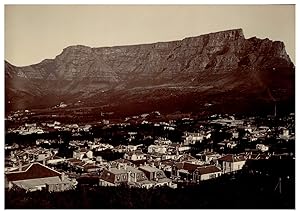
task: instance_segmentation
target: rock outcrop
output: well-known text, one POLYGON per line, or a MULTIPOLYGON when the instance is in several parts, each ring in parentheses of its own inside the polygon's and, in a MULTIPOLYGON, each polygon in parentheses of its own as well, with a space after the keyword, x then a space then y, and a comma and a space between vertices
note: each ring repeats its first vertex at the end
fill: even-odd
POLYGON ((53 106, 61 102, 70 103, 76 103, 79 99, 86 105, 97 106, 108 105, 114 108, 125 109, 138 109, 142 111, 152 110, 181 111, 202 111, 205 104, 210 103, 211 108, 218 106, 223 108, 240 104, 241 111, 245 110, 243 105, 250 107, 254 105, 258 108, 257 104, 269 104, 275 101, 291 103, 294 98, 294 66, 289 57, 282 42, 255 38, 245 39, 242 29, 235 29, 188 38, 178 41, 139 45, 95 48, 80 45, 67 47, 54 59, 47 59, 37 64, 23 67, 16 67, 5 61, 6 99, 7 110, 27 108, 43 108, 53 106))

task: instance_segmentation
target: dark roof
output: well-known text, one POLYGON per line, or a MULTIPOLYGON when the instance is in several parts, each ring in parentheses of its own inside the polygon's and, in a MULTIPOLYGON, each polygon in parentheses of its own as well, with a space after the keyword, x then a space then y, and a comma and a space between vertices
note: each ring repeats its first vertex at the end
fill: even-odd
POLYGON ((115 183, 115 174, 105 169, 101 174, 100 177, 100 179, 104 180, 111 183, 115 183))
POLYGON ((195 164, 184 162, 182 163, 177 163, 176 166, 178 169, 182 169, 186 170, 190 173, 194 172, 195 170, 196 169, 200 166, 195 164))
POLYGON ((227 155, 226 155, 218 159, 220 161, 230 162, 234 162, 245 161, 246 160, 244 156, 235 156, 231 154, 227 155))
POLYGON ((61 173, 58 172, 50 168, 39 163, 33 163, 24 171, 16 172, 12 172, 6 173, 6 177, 8 180, 9 181, 15 181, 32 179, 41 178, 51 177, 60 176, 61 173))
POLYGON ((206 174, 220 172, 222 171, 217 167, 213 165, 208 165, 210 166, 205 166, 199 167, 194 171, 199 173, 197 174, 206 174))
POLYGON ((190 173, 194 172, 197 167, 199 167, 199 165, 189 163, 185 162, 183 166, 183 169, 189 171, 190 173))

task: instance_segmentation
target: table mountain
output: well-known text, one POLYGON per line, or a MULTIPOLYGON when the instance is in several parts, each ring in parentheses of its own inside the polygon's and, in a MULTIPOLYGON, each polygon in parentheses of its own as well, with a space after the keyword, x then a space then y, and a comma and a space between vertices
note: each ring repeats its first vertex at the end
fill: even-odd
POLYGON ((242 29, 236 29, 207 34, 176 41, 137 45, 93 48, 80 45, 67 47, 57 56, 53 59, 46 59, 37 64, 21 67, 17 67, 5 61, 6 111, 19 109, 44 108, 52 107, 62 102, 66 103, 69 107, 80 101, 80 105, 87 106, 97 106, 109 109, 133 113, 157 110, 169 112, 180 111, 207 112, 205 111, 230 112, 263 111, 276 103, 282 103, 284 109, 293 107, 294 103, 295 79, 295 68, 287 53, 283 42, 253 37, 248 39, 244 37, 242 29))

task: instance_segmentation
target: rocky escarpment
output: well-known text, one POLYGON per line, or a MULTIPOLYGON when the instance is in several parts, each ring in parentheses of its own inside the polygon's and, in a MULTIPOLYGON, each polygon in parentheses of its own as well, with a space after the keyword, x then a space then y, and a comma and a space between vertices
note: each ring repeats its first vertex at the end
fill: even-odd
POLYGON ((6 78, 6 104, 7 110, 24 108, 41 108, 54 106, 60 102, 74 103, 81 99, 87 105, 105 106, 109 105, 113 107, 118 106, 122 109, 143 109, 147 110, 163 108, 171 111, 180 110, 193 110, 200 111, 205 104, 209 103, 216 106, 229 104, 233 105, 242 101, 250 104, 278 102, 294 99, 294 66, 286 52, 282 42, 255 38, 245 39, 241 29, 236 29, 203 35, 170 42, 161 42, 150 44, 126 46, 93 48, 79 45, 67 47, 54 59, 47 59, 38 64, 22 67, 16 67, 6 62, 5 66, 6 78))

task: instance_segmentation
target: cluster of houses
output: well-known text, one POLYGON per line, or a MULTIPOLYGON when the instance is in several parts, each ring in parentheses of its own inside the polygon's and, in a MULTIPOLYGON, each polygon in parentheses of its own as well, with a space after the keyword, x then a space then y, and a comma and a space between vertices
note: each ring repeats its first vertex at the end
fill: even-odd
POLYGON ((83 132, 89 132, 92 125, 86 124, 87 125, 69 124, 62 124, 57 121, 55 121, 51 123, 42 123, 38 125, 37 123, 24 123, 26 124, 15 128, 8 128, 7 133, 14 133, 22 135, 39 134, 50 133, 48 132, 55 131, 70 131, 74 133, 83 132))
POLYGON ((35 123, 30 124, 26 123, 25 124, 25 125, 15 129, 8 129, 8 133, 16 133, 22 135, 38 134, 42 134, 46 133, 41 126, 39 126, 35 123))
MULTIPOLYGON (((202 151, 194 156, 189 153, 193 145, 212 141, 212 128, 201 126, 198 131, 190 132, 184 132, 181 138, 181 142, 175 143, 168 139, 162 137, 156 138, 152 144, 146 147, 142 144, 130 144, 136 140, 137 132, 131 131, 127 133, 128 145, 113 146, 103 142, 101 138, 96 138, 92 141, 88 140, 73 140, 69 142, 69 146, 76 148, 70 158, 58 157, 58 149, 45 149, 40 146, 46 144, 62 143, 62 141, 40 139, 36 141, 36 146, 24 149, 14 148, 5 160, 5 183, 7 188, 11 189, 18 188, 33 191, 45 189, 49 191, 63 191, 76 188, 77 180, 83 177, 97 179, 96 185, 105 186, 116 186, 125 184, 131 187, 150 188, 162 186, 167 186, 175 189, 180 182, 189 182, 198 183, 204 180, 214 179, 228 173, 233 173, 242 169, 247 160, 267 159, 271 156, 268 152, 269 146, 262 143, 255 143, 257 153, 247 152, 236 154, 227 154, 209 149, 202 151), (104 159, 101 155, 96 155, 103 151, 109 151, 113 153, 122 154, 122 158, 110 161, 104 159)), ((249 142, 262 140, 275 133, 278 139, 286 141, 294 139, 294 135, 287 127, 280 127, 275 130, 266 126, 255 126, 250 121, 247 125, 244 120, 237 120, 233 117, 212 119, 209 123, 227 127, 221 130, 228 134, 229 138, 217 144, 221 147, 234 148, 238 139, 240 139, 240 129, 244 129, 243 139, 249 142)), ((46 123, 41 126, 59 130, 68 130, 76 133, 80 131, 90 131, 91 125, 78 126, 77 124, 63 125, 56 121, 52 123, 46 123)), ((161 127, 165 130, 172 131, 176 129, 175 121, 155 122, 153 126, 161 127)), ((21 134, 34 129, 40 129, 36 124, 27 124, 19 129, 21 134)), ((151 115, 145 114, 137 117, 145 124, 150 124, 147 120, 151 115)), ((183 123, 191 123, 192 119, 186 118, 183 123)), ((154 112, 153 115, 160 116, 159 112, 154 112)), ((113 125, 108 122, 103 124, 109 126, 113 125)), ((133 118, 127 118, 128 122, 133 118)))
POLYGON ((97 178, 97 185, 104 186, 117 186, 122 184, 126 184, 131 187, 150 188, 162 186, 166 186, 176 189, 178 182, 199 182, 205 180, 216 178, 224 174, 234 172, 242 169, 247 159, 260 158, 268 158, 268 156, 253 156, 247 153, 236 155, 231 154, 227 155, 222 155, 215 152, 205 151, 198 154, 194 157, 184 152, 178 152, 180 146, 174 147, 167 139, 161 139, 156 142, 160 147, 154 147, 151 145, 148 147, 149 153, 145 154, 139 148, 140 145, 134 146, 126 146, 125 153, 123 158, 111 161, 106 161, 100 156, 94 156, 93 151, 89 148, 79 148, 74 151, 72 158, 65 158, 57 157, 55 151, 45 150, 35 148, 30 150, 26 150, 22 154, 18 152, 11 154, 11 159, 20 164, 6 169, 5 177, 6 187, 10 189, 19 188, 31 191, 45 189, 49 191, 62 191, 75 188, 77 183, 75 180, 83 176, 97 178), (63 171, 56 168, 58 163, 64 163, 67 167, 68 171, 63 171), (160 152, 163 154, 171 153, 169 158, 158 158, 157 154, 155 154, 160 152), (70 176, 72 171, 81 172, 76 176, 70 176), (31 160, 25 164, 24 160, 31 160))
POLYGON ((58 153, 58 149, 46 149, 39 147, 29 147, 25 149, 21 149, 11 150, 9 156, 10 157, 5 158, 5 171, 11 171, 16 169, 23 165, 24 165, 35 162, 43 162, 44 164, 58 153))

